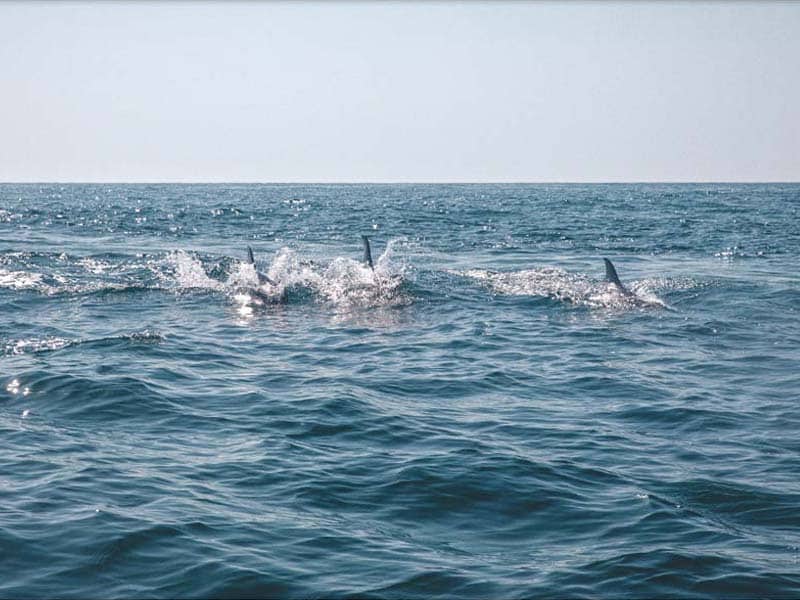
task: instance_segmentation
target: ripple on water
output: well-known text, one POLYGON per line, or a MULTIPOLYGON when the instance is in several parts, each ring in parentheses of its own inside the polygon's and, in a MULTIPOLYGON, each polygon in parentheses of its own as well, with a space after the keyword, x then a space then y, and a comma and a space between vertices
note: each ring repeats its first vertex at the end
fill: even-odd
POLYGON ((671 597, 798 597, 798 574, 797 387, 798 315, 796 185, 315 185, 2 185, 0 189, 0 309, 0 498, 0 596, 7 597, 671 597), (604 283, 601 256, 612 256, 634 301, 604 283), (374 271, 360 262, 362 233, 373 235, 374 271), (257 292, 287 300, 256 305, 257 292), (254 247, 255 265, 246 260, 247 245, 254 247))

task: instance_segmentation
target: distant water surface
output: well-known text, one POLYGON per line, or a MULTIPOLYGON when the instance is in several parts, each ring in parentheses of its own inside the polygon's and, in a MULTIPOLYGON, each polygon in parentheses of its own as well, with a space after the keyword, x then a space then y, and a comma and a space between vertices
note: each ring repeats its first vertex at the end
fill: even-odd
POLYGON ((800 185, 0 185, 0 598, 236 597, 509 598, 532 597, 799 597, 800 582, 800 185), (631 297, 604 282, 603 256, 614 262, 631 297), (371 235, 375 272, 362 264, 361 234, 371 235), (261 286, 245 255, 250 244, 259 270, 276 284, 261 286))

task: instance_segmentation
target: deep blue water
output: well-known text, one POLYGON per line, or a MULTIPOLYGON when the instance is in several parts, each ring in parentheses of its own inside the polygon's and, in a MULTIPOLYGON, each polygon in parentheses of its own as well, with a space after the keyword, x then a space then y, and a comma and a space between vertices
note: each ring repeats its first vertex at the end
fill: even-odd
POLYGON ((0 597, 378 597, 799 597, 800 586, 800 185, 1 185, 0 198, 0 597), (260 270, 287 298, 285 303, 259 305, 255 271, 243 260, 251 244, 260 270), (613 260, 631 297, 604 282, 603 257, 613 260), (361 234, 372 235, 375 273, 361 263, 361 234))

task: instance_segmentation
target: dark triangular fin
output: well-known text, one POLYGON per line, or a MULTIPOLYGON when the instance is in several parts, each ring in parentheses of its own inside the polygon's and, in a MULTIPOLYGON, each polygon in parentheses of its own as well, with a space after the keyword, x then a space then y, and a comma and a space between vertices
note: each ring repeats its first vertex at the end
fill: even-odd
POLYGON ((604 258, 605 267, 606 271, 606 280, 618 287, 621 291, 626 292, 628 291, 623 285, 620 280, 617 273, 615 268, 611 261, 606 258, 604 258))
POLYGON ((371 251, 369 239, 366 235, 362 235, 362 239, 364 247, 364 256, 363 260, 370 268, 374 270, 374 266, 371 251))
POLYGON ((247 252, 248 262, 251 264, 255 265, 254 255, 251 247, 249 245, 247 248, 247 252))

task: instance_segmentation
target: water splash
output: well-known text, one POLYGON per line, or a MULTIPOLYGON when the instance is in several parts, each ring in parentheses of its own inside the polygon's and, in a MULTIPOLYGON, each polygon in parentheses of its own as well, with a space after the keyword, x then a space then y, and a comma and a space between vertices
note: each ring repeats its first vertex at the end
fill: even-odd
POLYGON ((663 279, 654 279, 631 282, 628 286, 631 295, 624 294, 612 284, 605 281, 594 281, 584 274, 568 272, 560 268, 544 267, 542 268, 508 272, 496 272, 479 269, 452 272, 460 275, 480 281, 490 288, 493 293, 505 295, 539 296, 575 305, 593 308, 619 309, 623 310, 643 306, 668 307, 655 293, 663 279))
POLYGON ((0 268, 0 287, 8 288, 16 290, 32 290, 46 293, 52 288, 43 281, 43 274, 34 272, 18 271, 11 271, 0 268))
POLYGON ((322 298, 339 308, 350 309, 356 307, 395 306, 407 304, 411 299, 401 291, 403 284, 407 279, 409 268, 400 251, 405 240, 397 239, 389 242, 382 253, 374 263, 373 269, 359 261, 348 258, 338 257, 331 262, 322 274, 317 283, 317 291, 322 298))
POLYGON ((170 259, 174 267, 175 281, 179 288, 186 289, 203 289, 220 290, 224 288, 223 283, 209 277, 204 269, 201 261, 182 250, 178 250, 170 255, 170 259))
MULTIPOLYGON (((270 298, 286 298, 288 293, 295 297, 302 297, 305 293, 337 308, 351 309, 357 307, 392 306, 409 303, 409 298, 400 292, 410 269, 401 251, 403 240, 391 240, 376 261, 373 269, 350 257, 336 257, 326 265, 321 263, 301 258, 295 250, 285 247, 277 251, 265 273, 275 284, 259 284, 255 267, 243 261, 235 264, 224 286, 232 293, 234 301, 241 306, 259 306, 265 303, 259 300, 262 294, 270 298)), ((249 314, 249 309, 239 310, 244 317, 249 314)))

